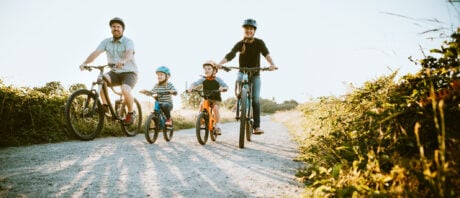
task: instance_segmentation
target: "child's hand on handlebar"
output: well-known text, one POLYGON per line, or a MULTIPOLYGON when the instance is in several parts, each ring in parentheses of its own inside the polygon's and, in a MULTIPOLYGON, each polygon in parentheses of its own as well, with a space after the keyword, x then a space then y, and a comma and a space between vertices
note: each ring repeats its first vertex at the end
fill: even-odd
POLYGON ((118 68, 119 69, 123 67, 125 62, 123 61, 121 61, 115 64, 115 68, 118 68))
POLYGON ((138 92, 146 95, 148 95, 153 94, 149 91, 144 89, 142 90, 141 90, 138 92))
POLYGON ((83 68, 87 65, 85 64, 81 64, 79 67, 82 72, 85 68, 83 68))
POLYGON ((220 87, 219 90, 221 92, 226 92, 227 90, 227 88, 225 87, 220 87))

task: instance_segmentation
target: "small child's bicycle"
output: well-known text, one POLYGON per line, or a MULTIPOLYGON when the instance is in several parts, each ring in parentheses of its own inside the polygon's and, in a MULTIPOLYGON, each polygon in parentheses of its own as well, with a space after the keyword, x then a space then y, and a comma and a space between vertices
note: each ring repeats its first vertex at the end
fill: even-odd
POLYGON ((173 135, 173 124, 169 126, 165 124, 167 119, 164 113, 161 109, 160 103, 157 99, 163 95, 168 95, 171 93, 167 92, 158 92, 154 93, 150 91, 140 91, 140 94, 141 93, 148 96, 152 96, 155 100, 154 108, 153 110, 146 120, 144 125, 145 133, 145 137, 147 141, 151 144, 153 144, 156 140, 160 131, 163 131, 164 136, 163 134, 164 140, 168 142, 172 139, 173 135))
POLYGON ((192 92, 196 92, 197 93, 202 97, 204 98, 202 105, 202 109, 198 116, 196 120, 196 134, 198 142, 202 145, 205 145, 208 139, 209 134, 210 135, 212 141, 216 141, 218 135, 215 127, 216 121, 214 117, 212 102, 209 99, 210 95, 211 95, 216 92, 220 92, 220 90, 198 90, 192 89, 192 92))

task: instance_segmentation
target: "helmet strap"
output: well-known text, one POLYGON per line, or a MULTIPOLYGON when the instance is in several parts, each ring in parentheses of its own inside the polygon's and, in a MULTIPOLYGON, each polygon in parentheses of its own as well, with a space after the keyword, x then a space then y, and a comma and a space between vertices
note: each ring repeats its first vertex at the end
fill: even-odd
POLYGON ((244 54, 246 50, 246 45, 247 43, 252 44, 254 41, 254 37, 246 38, 247 37, 243 38, 243 43, 242 48, 240 52, 240 54, 244 54))

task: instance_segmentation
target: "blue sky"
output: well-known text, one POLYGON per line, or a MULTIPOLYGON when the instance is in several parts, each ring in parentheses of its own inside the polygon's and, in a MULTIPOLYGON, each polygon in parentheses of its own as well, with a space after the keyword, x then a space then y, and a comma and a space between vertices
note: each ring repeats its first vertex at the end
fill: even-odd
MULTIPOLYGON (((279 101, 294 99, 300 102, 321 96, 346 94, 348 84, 359 86, 364 82, 399 69, 401 75, 419 70, 408 60, 409 56, 419 58, 430 49, 439 47, 445 38, 440 38, 441 32, 449 34, 460 25, 460 3, 451 4, 446 0, 351 0, 347 1, 335 0, 328 1, 314 0, 234 0, 230 1, 214 0, 123 1, 119 0, 0 0, 0 77, 8 84, 33 87, 42 86, 51 81, 59 81, 66 87, 75 83, 89 83, 96 78, 97 72, 80 72, 78 66, 97 46, 101 40, 111 36, 108 24, 109 19, 116 16, 123 18, 126 24, 125 35, 135 41, 136 58, 140 72, 136 90, 151 88, 156 80, 154 69, 160 65, 166 65, 172 69, 172 81, 180 92, 202 73, 201 64, 208 59, 219 61, 243 35, 241 25, 244 18, 255 18, 259 25, 255 36, 265 41, 279 70, 262 74, 262 97, 279 101), (430 34, 420 34, 424 31, 440 27, 444 29, 440 32, 430 34)), ((235 72, 226 73, 220 70, 219 75, 232 86, 236 76, 235 72)), ((93 64, 104 64, 106 59, 103 53, 93 64)), ((224 94, 224 98, 233 96, 232 90, 224 94)), ((227 65, 237 65, 237 57, 227 65)), ((262 58, 262 65, 269 64, 262 58)))

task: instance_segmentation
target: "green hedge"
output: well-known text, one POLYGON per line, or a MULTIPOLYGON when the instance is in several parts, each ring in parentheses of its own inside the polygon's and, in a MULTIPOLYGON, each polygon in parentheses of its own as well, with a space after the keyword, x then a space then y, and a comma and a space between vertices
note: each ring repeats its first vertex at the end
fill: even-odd
MULTIPOLYGON (((68 96, 67 92, 54 90, 52 91, 46 89, 38 88, 31 89, 29 88, 17 88, 11 85, 6 85, 0 81, 0 117, 1 121, 0 130, 0 147, 13 146, 19 146, 31 144, 53 142, 62 141, 68 139, 63 113, 65 102, 68 96)), ((53 82, 42 88, 50 88, 50 85, 60 85, 59 83, 53 82)))

